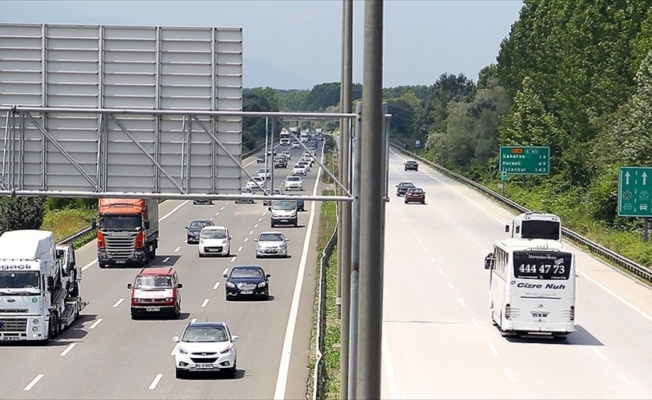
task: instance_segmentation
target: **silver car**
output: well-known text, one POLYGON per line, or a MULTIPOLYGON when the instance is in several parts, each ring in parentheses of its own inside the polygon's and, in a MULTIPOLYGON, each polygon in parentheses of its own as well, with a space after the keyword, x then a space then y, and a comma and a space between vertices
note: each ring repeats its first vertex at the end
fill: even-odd
POLYGON ((261 233, 257 239, 253 239, 256 241, 256 258, 268 256, 286 257, 288 256, 287 243, 289 239, 285 237, 283 233, 278 231, 267 231, 261 233))

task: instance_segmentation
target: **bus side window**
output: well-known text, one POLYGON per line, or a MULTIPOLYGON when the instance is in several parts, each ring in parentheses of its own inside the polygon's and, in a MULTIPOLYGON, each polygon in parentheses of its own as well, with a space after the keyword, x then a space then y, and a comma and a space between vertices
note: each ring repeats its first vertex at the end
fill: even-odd
POLYGON ((485 269, 494 269, 495 267, 495 258, 493 254, 494 253, 489 253, 485 258, 485 269))

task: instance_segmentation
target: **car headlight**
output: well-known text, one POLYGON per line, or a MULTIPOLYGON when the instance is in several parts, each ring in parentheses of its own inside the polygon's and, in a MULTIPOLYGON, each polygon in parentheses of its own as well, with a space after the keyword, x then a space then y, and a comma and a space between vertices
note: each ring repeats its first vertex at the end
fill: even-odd
POLYGON ((220 352, 220 354, 225 355, 231 354, 233 350, 233 348, 231 347, 229 347, 224 350, 220 352))
POLYGON ((266 282, 262 282, 258 284, 257 287, 261 288, 266 286, 266 282))
POLYGON ((179 354, 185 355, 189 353, 182 348, 180 347, 178 348, 179 354))
POLYGON ((231 288, 235 288, 237 286, 234 283, 230 282, 226 282, 226 286, 231 288))
POLYGON ((175 300, 172 298, 165 298, 166 303, 167 302, 171 302, 175 300))

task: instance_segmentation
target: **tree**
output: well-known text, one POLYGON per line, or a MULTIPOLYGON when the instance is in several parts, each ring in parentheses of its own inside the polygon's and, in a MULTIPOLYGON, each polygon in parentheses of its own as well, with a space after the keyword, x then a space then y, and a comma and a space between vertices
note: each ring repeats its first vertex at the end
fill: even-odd
POLYGON ((44 204, 46 198, 38 197, 30 197, 19 196, 15 197, 7 197, 0 199, 0 231, 5 232, 5 231, 23 229, 40 229, 43 221, 45 210, 44 204))

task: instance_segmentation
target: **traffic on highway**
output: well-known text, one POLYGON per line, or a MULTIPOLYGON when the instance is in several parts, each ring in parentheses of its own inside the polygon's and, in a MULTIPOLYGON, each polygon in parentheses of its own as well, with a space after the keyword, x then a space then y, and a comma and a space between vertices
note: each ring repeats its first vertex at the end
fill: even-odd
MULTIPOLYGON (((277 392, 288 398, 305 398, 315 284, 316 252, 314 227, 320 203, 306 202, 300 211, 295 201, 274 200, 266 207, 261 200, 241 202, 227 201, 201 202, 168 200, 157 206, 152 219, 152 204, 138 202, 102 201, 98 238, 76 251, 76 263, 85 278, 78 289, 87 305, 72 325, 52 336, 42 347, 18 341, 0 346, 0 366, 6 371, 0 379, 0 397, 5 398, 59 398, 63 399, 114 398, 273 398, 277 392), (135 258, 121 258, 126 246, 130 246, 135 258), (281 203, 283 213, 273 215, 276 202, 281 203)), ((322 157, 322 143, 314 142, 314 148, 291 148, 290 143, 276 150, 289 152, 287 159, 310 161, 314 157, 322 157)), ((284 193, 287 176, 293 176, 291 170, 272 166, 262 186, 271 194, 270 181, 284 193)), ((318 190, 321 168, 314 168, 301 177, 303 185, 291 187, 314 195, 318 190)), ((244 167, 254 177, 258 169, 255 155, 244 167)))

